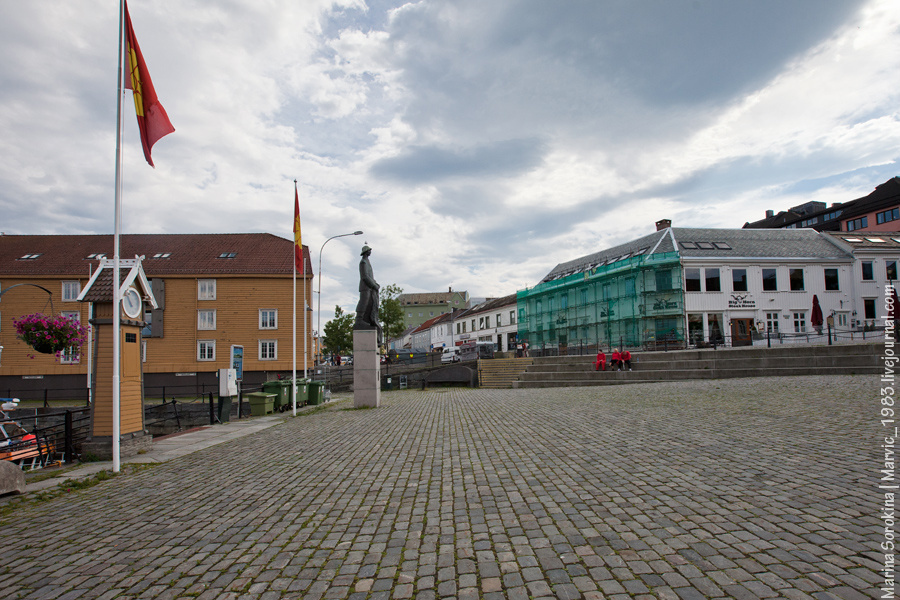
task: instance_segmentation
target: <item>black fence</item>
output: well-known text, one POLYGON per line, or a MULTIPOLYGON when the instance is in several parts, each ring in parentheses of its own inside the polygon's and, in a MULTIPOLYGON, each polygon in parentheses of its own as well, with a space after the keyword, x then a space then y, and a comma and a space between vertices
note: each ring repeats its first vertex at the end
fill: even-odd
MULTIPOLYGON (((35 410, 34 416, 17 414, 15 419, 4 416, 0 422, 3 433, 0 443, 0 458, 13 462, 25 469, 33 469, 61 463, 70 463, 80 458, 82 444, 90 432, 90 408, 81 408, 52 412, 35 410)), ((24 412, 20 408, 16 413, 24 412)))

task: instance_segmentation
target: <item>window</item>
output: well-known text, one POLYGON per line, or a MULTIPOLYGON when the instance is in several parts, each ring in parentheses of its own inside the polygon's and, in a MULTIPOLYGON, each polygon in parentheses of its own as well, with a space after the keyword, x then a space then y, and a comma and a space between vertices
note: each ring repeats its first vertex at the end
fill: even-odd
POLYGON ((697 247, 696 243, 692 242, 681 242, 681 244, 682 248, 687 249, 697 249, 697 247))
POLYGON ((824 275, 825 291, 839 291, 839 286, 838 269, 834 268, 825 268, 824 271, 824 275))
POLYGON ((259 329, 277 329, 277 309, 259 309, 259 329))
POLYGON ((685 268, 685 291, 694 291, 698 292, 701 291, 700 270, 699 268, 685 268))
POLYGON ((720 276, 720 270, 717 268, 706 268, 705 271, 706 291, 710 292, 714 291, 717 292, 721 291, 720 276))
POLYGON ((627 278, 625 281, 625 294, 628 296, 633 296, 635 293, 635 278, 627 278))
POLYGON ((773 268, 762 268, 762 282, 764 291, 777 291, 777 271, 773 268))
POLYGON ((564 310, 568 308, 568 295, 567 293, 562 295, 560 300, 561 306, 559 307, 563 310, 564 310))
POLYGON ((202 279, 198 281, 198 300, 216 300, 216 279, 202 279))
POLYGON ((895 208, 893 209, 877 213, 876 218, 877 223, 880 224, 900 219, 900 208, 895 208))
POLYGON ((710 343, 715 343, 720 344, 724 343, 724 337, 722 325, 723 323, 723 315, 721 314, 712 313, 707 315, 709 335, 709 339, 710 343))
POLYGON ((790 287, 791 291, 801 291, 805 290, 804 285, 803 268, 798 268, 796 269, 790 269, 789 271, 790 287))
POLYGON ((216 330, 216 310, 198 310, 198 330, 216 330))
POLYGON ((165 253, 158 253, 154 254, 152 258, 157 259, 166 259, 170 258, 171 254, 171 253, 167 252, 165 253))
POLYGON ((511 325, 516 323, 516 315, 515 310, 511 310, 509 314, 509 324, 511 325))
POLYGON ((776 312, 766 312, 766 326, 769 333, 775 334, 779 333, 779 319, 780 313, 776 312))
POLYGON ((484 317, 479 317, 478 328, 480 329, 484 329, 485 325, 484 321, 484 317))
POLYGON ((485 328, 489 328, 491 327, 490 320, 490 316, 486 316, 485 319, 485 328))
POLYGON ((471 331, 474 332, 476 331, 476 321, 477 320, 473 319, 471 321, 471 331))
POLYGON ((864 312, 864 318, 867 320, 872 320, 876 319, 875 304, 875 298, 863 298, 864 312))
POLYGON ((657 271, 655 275, 656 279, 656 290, 659 291, 672 290, 672 270, 662 270, 661 271, 657 271))
POLYGON ((611 297, 611 293, 610 284, 603 284, 602 289, 602 299, 605 300, 609 300, 611 297))
POLYGON ((62 300, 67 302, 76 301, 80 292, 80 281, 62 281, 62 300))
MULTIPOLYGON (((60 355, 60 364, 78 364, 80 361, 80 352, 78 348, 73 346, 65 349, 60 355)), ((80 318, 81 316, 79 311, 63 311, 60 316, 76 321, 80 323, 80 318)))
POLYGON ((713 245, 714 245, 716 249, 726 250, 730 250, 732 249, 730 245, 726 243, 722 242, 714 242, 713 245))
POLYGON ((688 331, 690 343, 696 345, 704 341, 703 320, 703 313, 688 313, 688 331))
POLYGON ((237 253, 235 252, 223 252, 225 253, 221 253, 218 257, 220 259, 232 259, 236 257, 237 253))
POLYGON ((732 290, 736 292, 748 290, 747 273, 746 269, 732 269, 732 290))
POLYGON ((502 326, 501 321, 501 315, 499 312, 496 316, 496 327, 500 327, 502 326))
POLYGON ((793 313, 794 331, 796 333, 802 333, 806 332, 806 311, 798 311, 793 313))
POLYGON ((259 340, 259 360, 277 360, 277 340, 259 340))
POLYGON ((853 231, 863 229, 868 227, 867 222, 867 217, 864 216, 860 218, 848 221, 847 224, 847 231, 853 231))
POLYGON ((198 340, 197 361, 215 361, 215 340, 198 340))
POLYGON ((874 280, 874 276, 873 261, 861 261, 862 275, 862 281, 870 281, 874 280))
POLYGON ((698 249, 710 250, 714 249, 714 247, 712 243, 708 242, 697 242, 697 245, 698 249))
POLYGON ((893 281, 897 279, 897 261, 886 261, 886 277, 889 281, 893 281))

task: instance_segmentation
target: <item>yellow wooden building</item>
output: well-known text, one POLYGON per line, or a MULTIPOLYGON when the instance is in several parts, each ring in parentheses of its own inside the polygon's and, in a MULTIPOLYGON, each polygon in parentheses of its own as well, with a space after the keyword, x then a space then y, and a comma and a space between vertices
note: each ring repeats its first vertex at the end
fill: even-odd
MULTIPOLYGON (((146 307, 141 335, 141 363, 146 397, 173 396, 217 390, 217 369, 230 367, 231 346, 242 346, 245 388, 291 372, 293 361, 293 241, 268 234, 137 234, 121 236, 120 258, 143 257, 142 264, 159 308, 146 307)), ((76 300, 102 258, 113 256, 113 235, 0 235, 0 358, 0 396, 33 397, 48 389, 50 398, 86 398, 91 360, 87 344, 80 354, 68 353, 58 356, 36 354, 16 336, 13 320, 34 312, 66 314, 88 322, 88 306, 76 300)), ((304 247, 305 275, 297 274, 297 371, 304 368, 304 337, 307 345, 306 368, 312 369, 315 350, 310 318, 304 331, 303 306, 311 306, 312 274, 308 248, 304 247)))

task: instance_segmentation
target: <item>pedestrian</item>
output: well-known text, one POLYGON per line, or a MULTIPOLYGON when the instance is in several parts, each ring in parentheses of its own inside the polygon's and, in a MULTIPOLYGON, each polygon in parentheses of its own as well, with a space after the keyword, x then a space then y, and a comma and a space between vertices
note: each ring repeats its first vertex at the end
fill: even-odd
POLYGON ((602 348, 598 348, 598 353, 596 359, 594 363, 595 371, 606 371, 606 355, 603 353, 602 348))
POLYGON ((627 371, 632 371, 631 358, 631 353, 627 350, 623 350, 621 354, 621 361, 623 368, 627 366, 627 371))
POLYGON ((621 370, 621 365, 622 361, 621 354, 618 349, 619 348, 614 348, 613 350, 610 364, 611 370, 621 370))

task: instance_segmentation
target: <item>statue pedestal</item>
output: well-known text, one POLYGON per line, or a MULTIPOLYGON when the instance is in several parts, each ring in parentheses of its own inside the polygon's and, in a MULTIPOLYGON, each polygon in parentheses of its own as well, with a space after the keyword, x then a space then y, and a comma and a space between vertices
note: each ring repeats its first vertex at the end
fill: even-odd
POLYGON ((354 408, 361 408, 366 407, 375 408, 380 407, 380 360, 377 351, 377 329, 360 329, 353 331, 354 362, 353 366, 354 372, 354 408))

